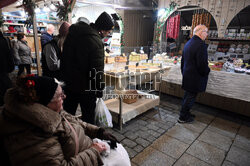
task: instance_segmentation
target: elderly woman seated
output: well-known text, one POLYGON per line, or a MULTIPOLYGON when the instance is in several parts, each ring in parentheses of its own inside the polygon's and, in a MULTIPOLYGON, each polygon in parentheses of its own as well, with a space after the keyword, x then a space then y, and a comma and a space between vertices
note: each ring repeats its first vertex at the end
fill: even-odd
MULTIPOLYGON (((5 96, 5 104, 4 108, 0 113, 0 135, 3 140, 3 144, 7 152, 11 165, 16 165, 20 166, 24 165, 39 166, 73 165, 84 166, 110 165, 110 158, 112 161, 112 155, 109 157, 100 156, 108 149, 107 143, 100 141, 93 142, 93 138, 98 138, 101 140, 106 140, 110 143, 110 147, 116 149, 112 151, 113 155, 119 158, 119 155, 115 155, 118 151, 120 144, 117 144, 116 138, 102 128, 86 123, 62 110, 63 108, 63 99, 66 97, 63 92, 61 87, 61 83, 55 79, 47 77, 41 77, 30 75, 29 76, 18 78, 16 87, 8 90, 5 96)), ((130 165, 129 159, 127 153, 123 147, 122 147, 126 154, 125 156, 120 155, 127 164, 121 163, 121 165, 130 165)))

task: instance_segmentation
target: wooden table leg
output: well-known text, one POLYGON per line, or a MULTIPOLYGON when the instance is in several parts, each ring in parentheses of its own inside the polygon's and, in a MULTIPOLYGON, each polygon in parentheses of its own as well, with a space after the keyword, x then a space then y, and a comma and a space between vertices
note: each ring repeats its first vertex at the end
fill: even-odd
POLYGON ((121 131, 122 129, 122 99, 123 98, 119 97, 119 127, 121 131))

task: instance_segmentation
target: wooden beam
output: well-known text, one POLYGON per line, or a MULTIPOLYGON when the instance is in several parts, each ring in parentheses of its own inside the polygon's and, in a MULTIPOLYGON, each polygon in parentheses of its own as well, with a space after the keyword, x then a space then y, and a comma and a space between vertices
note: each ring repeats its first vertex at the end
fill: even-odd
MULTIPOLYGON (((37 73, 40 77, 42 74, 41 66, 40 62, 39 47, 38 35, 37 26, 36 14, 34 11, 33 24, 33 28, 34 38, 35 48, 35 52, 37 63, 37 73)), ((36 1, 34 0, 33 0, 34 2, 36 1)))

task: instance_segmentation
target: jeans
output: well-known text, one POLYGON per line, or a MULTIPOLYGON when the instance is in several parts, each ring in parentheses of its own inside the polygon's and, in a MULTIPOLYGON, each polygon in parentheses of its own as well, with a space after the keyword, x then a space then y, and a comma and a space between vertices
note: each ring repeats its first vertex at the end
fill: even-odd
POLYGON ((73 115, 75 115, 79 102, 80 104, 82 115, 82 120, 85 122, 92 124, 94 124, 95 113, 96 103, 96 98, 95 94, 91 93, 84 94, 76 93, 73 92, 65 89, 66 99, 65 97, 64 104, 64 110, 73 115))
POLYGON ((198 93, 196 93, 185 91, 184 94, 182 102, 182 107, 180 113, 180 118, 183 119, 188 119, 190 116, 190 110, 192 107, 195 101, 197 94, 198 93))

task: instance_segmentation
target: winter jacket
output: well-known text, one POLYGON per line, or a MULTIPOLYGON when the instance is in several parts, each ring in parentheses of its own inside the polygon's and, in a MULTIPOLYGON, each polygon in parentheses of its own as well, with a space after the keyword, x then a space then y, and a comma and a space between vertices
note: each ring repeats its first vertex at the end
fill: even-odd
POLYGON ((44 45, 43 49, 42 58, 42 64, 43 76, 46 76, 56 78, 59 80, 63 79, 62 78, 62 75, 60 71, 60 60, 62 55, 61 55, 62 53, 59 47, 58 46, 58 39, 56 36, 54 39, 44 45))
POLYGON ((14 47, 14 55, 16 62, 16 64, 30 64, 32 63, 31 50, 27 43, 28 42, 18 40, 15 44, 14 47))
POLYGON ((48 34, 50 33, 44 32, 41 37, 41 45, 43 49, 44 45, 53 39, 53 35, 48 34))
POLYGON ((104 46, 100 36, 96 30, 87 24, 83 22, 79 22, 74 24, 69 28, 69 32, 66 39, 64 43, 62 58, 61 63, 61 68, 63 75, 63 79, 66 84, 66 88, 71 90, 72 92, 79 93, 81 92, 84 93, 89 90, 103 90, 105 86, 103 81, 104 61, 104 46))
POLYGON ((0 105, 1 107, 4 103, 4 100, 3 100, 6 90, 12 86, 12 83, 8 75, 8 73, 12 72, 14 69, 14 62, 13 55, 12 55, 10 47, 9 47, 6 39, 2 34, 2 32, 0 32, 0 51, 1 49, 0 58, 0 105))
POLYGON ((5 39, 1 32, 0 33, 0 48, 1 52, 0 57, 0 74, 1 74, 5 73, 4 74, 12 72, 14 69, 14 65, 13 56, 12 56, 10 47, 8 45, 6 38, 5 39))
POLYGON ((192 92, 204 92, 206 89, 208 77, 209 71, 210 73, 210 69, 208 66, 208 62, 207 47, 205 44, 205 42, 195 35, 188 41, 184 47, 183 53, 181 61, 181 70, 183 77, 182 84, 182 88, 187 91, 192 92))
POLYGON ((18 101, 16 95, 17 91, 15 89, 11 89, 6 93, 5 100, 5 108, 0 113, 0 135, 4 141, 4 145, 9 156, 12 166, 75 166, 77 165, 82 166, 97 166, 103 164, 98 151, 92 147, 92 138, 96 138, 99 128, 90 124, 84 122, 63 111, 59 113, 53 111, 47 107, 37 103, 29 105, 18 101), (75 130, 79 140, 79 149, 78 153, 75 157, 75 137, 70 127, 66 122, 63 117, 66 118, 75 130))

